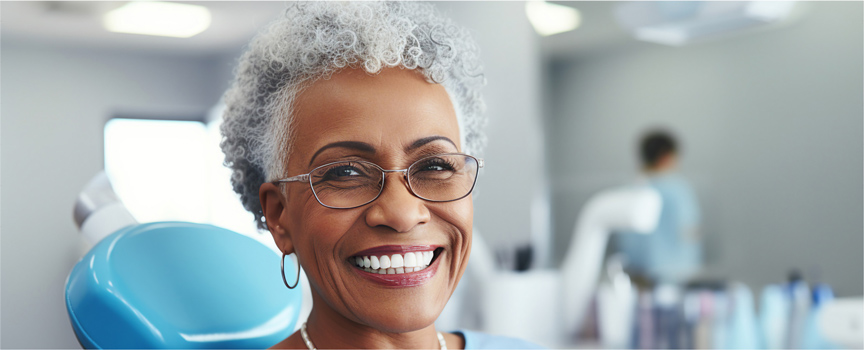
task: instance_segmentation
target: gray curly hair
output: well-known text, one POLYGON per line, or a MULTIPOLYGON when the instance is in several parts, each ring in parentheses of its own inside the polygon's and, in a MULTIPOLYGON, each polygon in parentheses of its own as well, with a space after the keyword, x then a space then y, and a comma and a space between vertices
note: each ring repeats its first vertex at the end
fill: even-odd
POLYGON ((430 83, 442 84, 448 93, 456 111, 463 151, 470 154, 480 153, 484 145, 485 106, 479 90, 485 83, 477 47, 466 30, 457 26, 450 20, 439 16, 431 4, 411 2, 323 2, 293 3, 282 15, 254 38, 238 62, 232 87, 222 96, 226 107, 221 128, 223 138, 220 145, 225 155, 224 164, 232 169, 231 182, 245 208, 253 213, 259 229, 266 229, 258 193, 261 184, 283 178, 294 133, 292 104, 302 89, 345 68, 362 69, 371 74, 376 74, 384 68, 395 67, 419 70, 430 83))

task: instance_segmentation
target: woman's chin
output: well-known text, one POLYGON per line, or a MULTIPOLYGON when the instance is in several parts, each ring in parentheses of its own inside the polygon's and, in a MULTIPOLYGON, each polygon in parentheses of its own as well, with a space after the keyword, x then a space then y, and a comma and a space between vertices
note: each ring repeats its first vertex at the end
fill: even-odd
POLYGON ((391 333, 405 333, 417 331, 427 328, 433 325, 440 311, 434 315, 417 316, 413 317, 407 313, 383 314, 381 318, 376 317, 368 321, 367 325, 380 331, 391 333))
POLYGON ((442 294, 449 297, 449 293, 434 293, 431 288, 416 289, 414 293, 399 293, 399 295, 390 295, 383 299, 371 297, 368 304, 352 306, 350 313, 354 315, 360 323, 385 332, 394 333, 402 333, 420 330, 428 327, 435 322, 447 303, 447 299, 441 299, 442 294))

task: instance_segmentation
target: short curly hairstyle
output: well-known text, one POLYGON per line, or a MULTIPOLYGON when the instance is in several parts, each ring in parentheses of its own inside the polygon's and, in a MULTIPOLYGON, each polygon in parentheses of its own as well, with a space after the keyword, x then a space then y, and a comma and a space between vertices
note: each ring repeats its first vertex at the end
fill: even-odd
POLYGON ((442 84, 448 93, 456 111, 464 153, 479 154, 484 146, 485 106, 479 90, 485 83, 477 47, 467 31, 439 15, 431 4, 412 2, 321 2, 292 3, 283 14, 252 40, 239 60, 232 85, 223 96, 225 107, 221 129, 223 138, 220 145, 225 155, 224 164, 232 169, 231 182, 244 207, 253 214, 259 229, 266 229, 258 193, 261 184, 283 178, 295 131, 293 125, 293 102, 302 89, 345 68, 360 69, 375 75, 385 68, 398 67, 420 71, 430 83, 442 84))

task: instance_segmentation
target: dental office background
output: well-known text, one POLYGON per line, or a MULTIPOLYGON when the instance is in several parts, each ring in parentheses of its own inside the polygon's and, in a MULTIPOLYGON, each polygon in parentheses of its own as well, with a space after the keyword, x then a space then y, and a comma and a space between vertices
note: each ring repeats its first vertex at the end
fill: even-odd
MULTIPOLYGON (((639 135, 648 127, 663 126, 674 130, 682 145, 681 171, 694 185, 702 210, 706 277, 744 283, 757 294, 766 285, 783 283, 792 269, 800 271, 806 281, 828 283, 839 298, 864 295, 864 234, 862 228, 864 169, 863 3, 859 2, 796 3, 778 15, 764 9, 762 20, 703 31, 645 34, 646 17, 627 17, 616 2, 552 2, 568 9, 528 5, 523 2, 448 2, 435 5, 472 31, 482 51, 488 85, 485 89, 489 117, 486 165, 475 194, 475 234, 482 236, 497 273, 527 274, 557 268, 567 253, 581 207, 597 191, 633 182, 639 174, 636 146, 639 135), (563 17, 563 29, 547 27, 563 17)), ((218 102, 228 85, 235 60, 252 35, 286 6, 280 2, 203 2, 207 20, 188 38, 121 33, 129 28, 106 29, 113 22, 103 16, 126 5, 121 2, 1 2, 0 7, 0 266, 0 348, 78 348, 63 301, 63 285, 71 268, 88 248, 76 230, 71 209, 79 190, 103 168, 138 221, 179 220, 210 223, 270 241, 270 234, 257 234, 251 219, 233 195, 218 145, 218 102)), ((679 3, 654 12, 656 24, 664 20, 699 21, 709 3, 679 3)), ((736 13, 715 4, 713 12, 736 13)))

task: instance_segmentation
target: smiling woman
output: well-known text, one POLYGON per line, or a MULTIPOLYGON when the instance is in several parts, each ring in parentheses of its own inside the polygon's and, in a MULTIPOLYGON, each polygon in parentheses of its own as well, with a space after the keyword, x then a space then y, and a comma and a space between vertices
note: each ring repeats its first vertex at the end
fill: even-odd
MULTIPOLYGON (((464 29, 441 17, 427 4, 390 2, 297 3, 252 42, 240 61, 235 82, 224 98, 227 107, 222 128, 225 163, 233 169, 232 183, 245 207, 255 215, 260 228, 269 230, 282 254, 295 254, 312 287, 313 310, 302 329, 274 347, 278 348, 513 348, 536 347, 528 342, 464 331, 440 333, 433 326, 465 270, 471 247, 473 214, 472 191, 483 161, 475 156, 483 146, 484 107, 479 91, 484 82, 476 48, 464 29)), ((292 288, 293 271, 282 272, 287 287, 292 288)))

